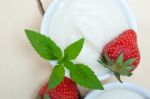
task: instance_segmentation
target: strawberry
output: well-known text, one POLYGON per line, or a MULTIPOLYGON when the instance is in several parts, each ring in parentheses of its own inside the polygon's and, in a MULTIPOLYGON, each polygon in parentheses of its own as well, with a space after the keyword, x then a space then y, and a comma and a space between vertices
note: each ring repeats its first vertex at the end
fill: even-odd
POLYGON ((59 85, 54 88, 49 90, 48 87, 48 83, 43 86, 40 90, 38 95, 39 99, 78 99, 79 97, 79 92, 75 83, 70 79, 66 77, 64 77, 64 79, 59 85), (45 98, 47 94, 48 97, 49 95, 49 98, 45 98))
POLYGON ((137 36, 134 30, 130 29, 128 30, 127 30, 122 33, 117 37, 104 46, 103 51, 102 49, 101 57, 99 61, 99 63, 100 63, 113 72, 114 74, 121 83, 120 75, 125 76, 130 76, 132 75, 132 71, 138 66, 140 59, 140 55, 139 50, 137 44, 137 36))

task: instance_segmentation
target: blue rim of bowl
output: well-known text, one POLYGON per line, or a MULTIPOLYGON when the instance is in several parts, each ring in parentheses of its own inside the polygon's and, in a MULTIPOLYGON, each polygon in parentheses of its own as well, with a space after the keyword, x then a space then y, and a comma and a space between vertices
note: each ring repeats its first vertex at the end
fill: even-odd
MULTIPOLYGON (((48 35, 48 32, 46 31, 50 31, 47 29, 49 29, 50 23, 50 18, 55 12, 59 7, 60 5, 63 1, 64 0, 54 0, 50 6, 49 4, 48 10, 47 8, 46 12, 43 17, 41 25, 41 33, 47 35, 48 35)), ((130 28, 135 30, 136 32, 137 30, 137 26, 135 18, 131 10, 125 0, 118 0, 120 4, 120 7, 124 13, 124 14, 126 18, 127 20, 128 18, 128 24, 130 28)), ((101 76, 97 75, 100 80, 103 81, 111 77, 112 75, 112 73, 111 72, 107 72, 107 73, 101 76)), ((49 61, 49 62, 52 66, 56 64, 56 62, 54 61, 49 61)), ((70 77, 69 76, 69 72, 66 72, 66 76, 70 77)))
MULTIPOLYGON (((109 83, 104 85, 105 92, 106 91, 112 89, 121 88, 125 89, 129 89, 130 90, 138 93, 142 95, 147 99, 150 99, 150 91, 147 89, 143 87, 129 82, 125 82, 122 84, 118 82, 112 82, 114 83, 109 83)), ((98 90, 94 90, 94 91, 89 92, 85 98, 86 99, 90 99, 97 98, 93 96, 96 96, 102 93, 103 91, 98 90)))

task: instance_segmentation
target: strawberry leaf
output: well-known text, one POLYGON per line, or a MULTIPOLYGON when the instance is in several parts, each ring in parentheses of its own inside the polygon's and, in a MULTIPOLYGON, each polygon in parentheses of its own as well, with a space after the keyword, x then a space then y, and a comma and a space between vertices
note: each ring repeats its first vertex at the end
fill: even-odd
POLYGON ((122 52, 117 59, 116 62, 116 64, 120 64, 120 66, 123 62, 123 60, 124 56, 122 52))
POLYGON ((47 94, 45 94, 44 97, 44 99, 51 99, 49 95, 47 94))
POLYGON ((103 90, 104 89, 101 82, 100 82, 92 70, 87 66, 83 64, 77 64, 73 65, 71 69, 73 70, 70 70, 70 75, 73 80, 80 85, 91 89, 99 89, 103 90))
POLYGON ((110 65, 113 65, 114 63, 109 56, 107 52, 104 53, 105 58, 110 65))
POLYGON ((36 99, 40 99, 42 98, 38 95, 37 94, 36 99))
POLYGON ((127 66, 127 70, 130 71, 134 69, 136 67, 132 66, 127 66))
POLYGON ((131 77, 129 76, 131 76, 134 74, 130 72, 125 76, 131 77))
POLYGON ((101 64, 101 65, 106 66, 105 63, 104 63, 100 60, 97 61, 101 64))
POLYGON ((101 65, 106 66, 107 66, 106 64, 106 60, 105 62, 104 57, 103 59, 101 55, 98 61, 101 65))
POLYGON ((132 74, 128 69, 127 71, 127 66, 125 71, 124 69, 121 73, 120 71, 120 75, 127 76, 129 77, 133 75, 132 74))
POLYGON ((80 53, 83 46, 84 40, 84 38, 81 39, 70 45, 64 50, 64 57, 70 60, 75 59, 79 54, 80 53))
POLYGON ((48 83, 48 88, 50 89, 54 88, 63 81, 65 72, 64 67, 60 65, 56 65, 53 69, 53 70, 48 83))
POLYGON ((124 62, 124 65, 130 65, 134 62, 135 62, 136 59, 134 58, 132 58, 124 62))
POLYGON ((55 43, 55 42, 50 39, 50 38, 43 35, 37 32, 29 30, 25 30, 27 37, 34 48, 39 55, 45 59, 50 60, 56 60, 62 58, 62 54, 61 50, 55 43))
POLYGON ((100 58, 101 62, 105 63, 105 61, 103 57, 101 55, 100 58))

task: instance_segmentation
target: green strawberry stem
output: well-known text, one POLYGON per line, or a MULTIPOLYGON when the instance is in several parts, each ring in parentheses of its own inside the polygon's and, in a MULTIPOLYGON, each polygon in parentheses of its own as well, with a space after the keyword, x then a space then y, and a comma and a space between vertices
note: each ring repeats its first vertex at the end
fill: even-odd
POLYGON ((130 65, 134 62, 135 62, 135 58, 133 58, 129 59, 124 62, 124 55, 125 54, 121 53, 118 58, 114 61, 110 58, 107 52, 105 52, 104 55, 104 57, 100 57, 100 59, 98 61, 99 63, 103 65, 103 66, 107 68, 114 73, 115 77, 122 83, 123 83, 120 77, 121 76, 126 76, 130 77, 132 75, 131 70, 135 69, 133 68, 135 67, 130 65))
POLYGON ((123 82, 120 77, 120 74, 116 72, 114 72, 115 77, 119 80, 117 81, 120 81, 120 83, 124 83, 123 82))

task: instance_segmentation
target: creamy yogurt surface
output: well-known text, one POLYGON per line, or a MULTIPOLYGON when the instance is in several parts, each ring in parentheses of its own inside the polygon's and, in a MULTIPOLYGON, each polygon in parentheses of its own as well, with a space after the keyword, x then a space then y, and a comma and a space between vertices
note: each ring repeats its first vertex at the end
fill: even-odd
POLYGON ((122 89, 124 88, 120 89, 122 88, 118 89, 120 88, 115 88, 117 89, 113 89, 107 90, 103 92, 97 96, 93 97, 95 99, 145 99, 147 98, 143 98, 145 97, 143 96, 138 93, 127 89, 122 89))
POLYGON ((67 47, 70 44, 79 39, 83 37, 85 38, 85 41, 84 46, 80 54, 75 61, 75 62, 87 64, 96 74, 101 76, 106 74, 107 72, 108 74, 108 70, 107 70, 97 62, 98 59, 102 49, 104 45, 117 36, 123 31, 129 28, 128 23, 122 11, 118 2, 118 0, 63 0, 62 4, 60 6, 57 11, 56 11, 52 17, 50 24, 49 34, 48 35, 54 40, 55 40, 58 45, 63 49, 67 47))

